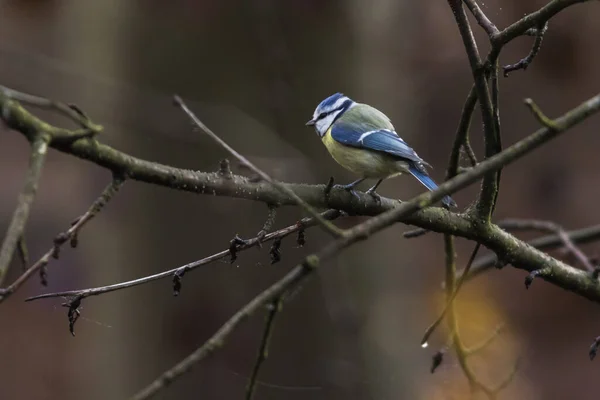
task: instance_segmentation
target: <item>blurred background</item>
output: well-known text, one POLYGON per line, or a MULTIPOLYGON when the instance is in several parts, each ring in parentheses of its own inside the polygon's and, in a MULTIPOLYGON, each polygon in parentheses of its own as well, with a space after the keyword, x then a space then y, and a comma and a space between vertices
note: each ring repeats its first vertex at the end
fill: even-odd
MULTIPOLYGON (((341 183, 354 178, 332 161, 312 129, 303 126, 320 100, 339 90, 388 114, 401 134, 433 167, 433 177, 442 181, 461 107, 471 85, 471 74, 460 37, 447 3, 382 0, 235 1, 1 0, 0 5, 0 85, 76 104, 105 127, 100 140, 132 155, 184 168, 212 171, 226 154, 200 133, 193 132, 185 116, 171 105, 172 94, 180 94, 207 125, 274 177, 293 182, 324 183, 332 175, 341 183)), ((105 210, 82 231, 77 250, 65 249, 49 267, 49 287, 43 288, 36 277, 0 307, 0 397, 4 399, 126 399, 203 343, 241 306, 285 273, 308 252, 317 249, 329 238, 317 228, 308 231, 306 248, 298 249, 292 237, 283 241, 281 263, 269 265, 268 247, 241 253, 236 263, 215 262, 184 276, 182 294, 174 299, 169 279, 85 300, 75 337, 71 337, 61 299, 24 303, 23 298, 41 293, 105 285, 170 269, 225 249, 233 236, 252 237, 260 230, 268 211, 262 203, 179 192, 129 181, 105 210)), ((468 385, 452 353, 433 376, 429 371, 432 354, 445 343, 447 334, 441 329, 425 351, 419 347, 420 336, 441 309, 444 260, 442 237, 434 233, 408 241, 401 234, 411 228, 399 224, 352 248, 325 266, 285 307, 276 321, 269 357, 260 374, 256 399, 468 399, 468 385)), ((467 346, 484 339, 502 322, 507 327, 490 348, 470 361, 483 382, 500 383, 519 357, 521 370, 500 397, 508 399, 597 399, 591 384, 600 370, 598 361, 590 363, 586 350, 600 330, 598 306, 539 280, 526 292, 523 272, 509 268, 484 275, 466 286, 458 299, 459 318, 467 346)), ((541 51, 529 69, 500 79, 503 144, 510 145, 538 127, 521 100, 531 96, 549 116, 557 116, 597 93, 600 86, 600 54, 597 50, 599 4, 572 7, 551 20, 541 51)), ((570 229, 599 223, 597 148, 600 122, 597 116, 504 170, 496 218, 521 217, 552 220, 570 229)), ((51 151, 25 235, 33 261, 43 254, 74 218, 84 212, 110 180, 110 173, 92 164, 51 151)), ((226 346, 157 396, 163 399, 241 399, 255 359, 264 323, 265 312, 249 319, 227 341, 226 346)), ((0 229, 7 228, 28 164, 28 145, 22 136, 0 125, 0 229)), ((500 29, 545 4, 544 0, 487 0, 482 8, 500 29)), ((404 177, 383 183, 380 194, 407 200, 423 190, 415 180, 404 177)), ((501 64, 514 63, 528 53, 533 39, 525 36, 512 42, 502 54, 501 64)), ((279 211, 274 228, 288 226, 303 216, 299 209, 287 208, 279 211)), ((481 155, 481 127, 478 109, 470 132, 475 149, 481 155)), ((458 265, 465 265, 474 244, 458 239, 458 265)), ((466 208, 477 195, 477 184, 453 197, 466 208)), ((14 261, 6 284, 18 277, 21 266, 14 261)), ((487 51, 486 38, 473 26, 483 54, 487 51)), ((337 223, 347 228, 362 218, 347 218, 337 223)), ((600 246, 591 244, 583 250, 595 256, 600 246)), ((37 113, 55 123, 66 123, 52 115, 37 113)))

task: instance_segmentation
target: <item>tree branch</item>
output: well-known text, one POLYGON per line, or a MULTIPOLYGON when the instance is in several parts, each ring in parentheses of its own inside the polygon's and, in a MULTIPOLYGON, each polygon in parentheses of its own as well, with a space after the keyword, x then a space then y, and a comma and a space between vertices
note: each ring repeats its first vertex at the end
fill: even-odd
POLYGON ((268 182, 278 190, 292 198, 299 206, 305 210, 330 234, 334 237, 339 237, 343 235, 343 231, 330 222, 322 218, 320 214, 311 206, 300 197, 291 189, 281 183, 274 180, 231 147, 198 119, 194 113, 190 110, 180 97, 175 96, 174 100, 176 105, 179 107, 189 116, 193 123, 204 131, 222 147, 247 167, 255 173, 262 179, 268 182))
POLYGON ((258 377, 259 372, 263 362, 268 358, 268 348, 274 325, 275 318, 282 308, 282 298, 275 298, 269 306, 269 312, 266 320, 265 327, 254 368, 246 391, 246 400, 251 400, 253 396, 258 377))
MULTIPOLYGON (((100 295, 145 284, 157 280, 172 277, 177 277, 181 278, 184 274, 199 267, 227 257, 231 254, 230 248, 222 251, 185 265, 152 275, 128 281, 105 286, 83 289, 43 294, 27 298, 25 301, 31 301, 48 298, 65 297, 77 297, 83 300, 88 297, 100 295)), ((243 251, 256 246, 260 243, 283 238, 301 230, 318 224, 313 218, 305 218, 297 223, 265 235, 261 238, 260 236, 247 240, 242 243, 237 247, 236 251, 243 251)), ((336 210, 329 210, 321 214, 323 218, 332 220, 337 218, 342 214, 336 210)), ((181 281, 177 280, 179 284, 175 292, 178 295, 181 288, 181 281)))
POLYGON ((519 36, 524 35, 531 29, 541 26, 555 15, 557 14, 566 8, 579 3, 585 3, 593 0, 552 0, 543 7, 536 11, 523 17, 518 21, 512 24, 503 30, 499 34, 492 36, 492 43, 494 46, 506 44, 519 36))
MULTIPOLYGON (((600 225, 595 225, 585 228, 572 231, 567 231, 566 234, 572 242, 579 244, 584 244, 600 240, 600 225)), ((495 253, 480 257, 476 260, 467 276, 467 282, 492 268, 498 263, 498 259, 495 253)), ((526 243, 530 246, 539 250, 550 250, 564 246, 564 241, 559 235, 553 234, 534 239, 526 243)), ((461 277, 465 271, 459 271, 457 276, 461 277)))
MULTIPOLYGON (((463 7, 463 0, 447 0, 452 10, 459 29, 469 61, 474 80, 475 88, 479 102, 484 128, 485 157, 488 158, 501 151, 499 139, 499 133, 496 129, 496 124, 494 120, 494 113, 486 76, 486 66, 482 63, 477 46, 466 14, 463 7)), ((480 195, 477 206, 477 214, 484 224, 489 224, 491 220, 491 215, 494 208, 499 186, 499 170, 485 176, 482 183, 480 195)), ((488 60, 492 66, 495 64, 499 50, 493 48, 488 60)))
POLYGON ((25 180, 25 184, 18 198, 17 206, 14 212, 4 240, 0 249, 0 285, 4 281, 17 246, 21 238, 28 219, 31 207, 37 193, 38 186, 47 152, 48 148, 49 137, 40 132, 33 141, 31 147, 29 167, 25 180))
POLYGON ((534 43, 530 52, 526 57, 513 64, 506 65, 502 67, 504 72, 504 77, 508 77, 509 73, 513 71, 522 69, 526 70, 540 50, 543 39, 548 27, 548 23, 546 20, 540 27, 536 29, 536 34, 534 43))
POLYGON ((587 256, 577 247, 563 228, 557 224, 549 221, 514 219, 509 219, 499 222, 498 226, 506 230, 537 230, 546 232, 555 233, 560 239, 565 249, 576 258, 581 265, 589 272, 595 271, 596 269, 592 264, 587 256))
POLYGON ((121 187, 124 182, 123 178, 115 176, 110 184, 104 190, 97 200, 95 200, 86 213, 76 219, 67 231, 59 234, 55 237, 53 246, 35 263, 27 269, 8 287, 0 290, 0 302, 4 301, 11 295, 36 272, 44 269, 49 262, 51 258, 58 258, 60 247, 69 241, 72 247, 76 247, 78 240, 77 236, 79 232, 86 223, 99 213, 101 209, 105 206, 121 187))
POLYGON ((484 29, 490 38, 499 33, 498 28, 492 23, 481 9, 475 0, 463 0, 466 5, 469 9, 477 21, 480 26, 484 29))
MULTIPOLYGON (((307 256, 303 262, 244 306, 231 318, 204 344, 133 397, 136 400, 148 399, 181 375, 189 371, 194 365, 214 352, 239 323, 261 307, 287 292, 293 290, 310 277, 319 265, 353 244, 367 238, 406 216, 435 202, 452 193, 465 187, 487 173, 495 170, 521 157, 557 135, 559 131, 542 128, 533 134, 494 156, 482 162, 467 172, 441 184, 436 190, 424 193, 352 228, 342 237, 331 242, 317 253, 307 256)), ((518 268, 535 271, 542 264, 552 272, 541 277, 547 281, 557 283, 562 287, 576 292, 594 301, 600 302, 600 286, 598 282, 590 281, 590 277, 559 261, 526 245, 520 245, 518 240, 494 225, 490 225, 485 231, 475 228, 471 222, 469 230, 469 236, 498 253, 510 255, 510 262, 518 268)), ((600 94, 584 103, 558 120, 562 129, 571 126, 580 121, 580 115, 588 115, 600 109, 600 94)))
POLYGON ((2 91, 6 97, 14 99, 22 103, 30 105, 38 108, 54 110, 60 114, 70 119, 82 127, 89 131, 92 136, 102 131, 103 127, 92 122, 84 112, 80 108, 73 104, 66 104, 45 98, 24 93, 2 86, 0 86, 0 91, 2 91))

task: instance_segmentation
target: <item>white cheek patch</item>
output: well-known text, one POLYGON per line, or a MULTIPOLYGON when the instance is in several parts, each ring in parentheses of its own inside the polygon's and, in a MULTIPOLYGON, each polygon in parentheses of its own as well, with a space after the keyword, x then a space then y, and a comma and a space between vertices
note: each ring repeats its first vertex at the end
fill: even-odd
POLYGON ((329 128, 333 123, 335 119, 337 116, 341 111, 337 111, 328 115, 324 118, 317 120, 316 125, 317 130, 318 130, 321 135, 324 135, 329 128))

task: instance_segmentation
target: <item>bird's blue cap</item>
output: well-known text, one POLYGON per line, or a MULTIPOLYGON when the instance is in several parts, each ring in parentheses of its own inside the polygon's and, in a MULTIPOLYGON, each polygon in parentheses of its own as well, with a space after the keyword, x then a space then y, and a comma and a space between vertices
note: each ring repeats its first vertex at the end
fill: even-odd
POLYGON ((332 95, 323 100, 317 107, 317 109, 328 109, 332 107, 339 99, 344 97, 345 96, 341 93, 336 93, 332 95))

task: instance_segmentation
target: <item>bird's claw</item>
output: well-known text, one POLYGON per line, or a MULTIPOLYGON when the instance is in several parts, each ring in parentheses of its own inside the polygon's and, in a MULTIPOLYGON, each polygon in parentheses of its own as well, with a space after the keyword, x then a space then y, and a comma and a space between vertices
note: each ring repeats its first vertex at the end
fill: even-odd
POLYGON ((358 194, 354 189, 354 185, 350 184, 346 185, 336 184, 332 187, 336 189, 342 189, 348 192, 353 195, 356 199, 360 199, 359 195, 358 194))
POLYGON ((369 190, 366 191, 366 194, 368 194, 373 197, 376 202, 380 203, 381 201, 381 196, 374 190, 369 189, 369 190))

